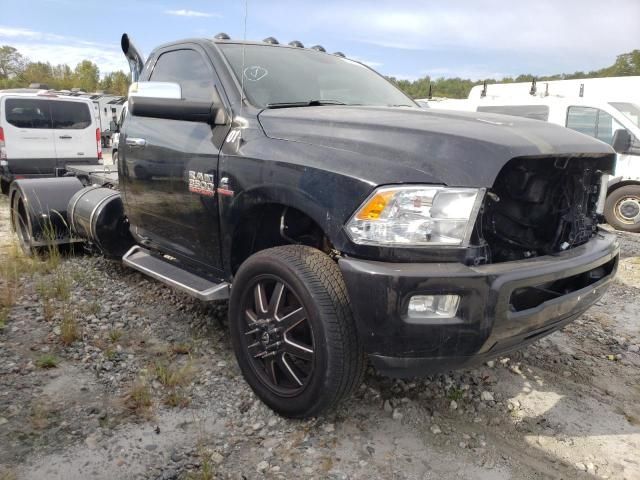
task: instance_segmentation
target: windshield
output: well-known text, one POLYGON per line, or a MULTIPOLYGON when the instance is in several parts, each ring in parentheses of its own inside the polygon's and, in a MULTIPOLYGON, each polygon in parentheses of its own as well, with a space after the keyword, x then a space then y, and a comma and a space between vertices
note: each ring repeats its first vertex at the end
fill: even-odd
POLYGON ((637 104, 622 102, 613 102, 609 104, 618 110, 633 123, 640 128, 640 108, 637 104))
POLYGON ((265 45, 245 45, 243 70, 243 44, 218 44, 221 50, 230 64, 239 82, 244 78, 245 95, 251 103, 258 108, 331 104, 383 106, 408 106, 418 108, 412 100, 379 75, 359 63, 333 55, 300 48, 277 47, 265 45))

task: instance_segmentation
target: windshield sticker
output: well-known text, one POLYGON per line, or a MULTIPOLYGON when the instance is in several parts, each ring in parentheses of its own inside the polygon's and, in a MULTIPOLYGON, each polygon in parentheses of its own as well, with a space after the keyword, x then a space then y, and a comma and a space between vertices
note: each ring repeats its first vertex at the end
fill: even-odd
POLYGON ((244 69, 244 76, 247 80, 256 82, 260 80, 268 75, 268 71, 264 68, 260 66, 249 66, 244 69))

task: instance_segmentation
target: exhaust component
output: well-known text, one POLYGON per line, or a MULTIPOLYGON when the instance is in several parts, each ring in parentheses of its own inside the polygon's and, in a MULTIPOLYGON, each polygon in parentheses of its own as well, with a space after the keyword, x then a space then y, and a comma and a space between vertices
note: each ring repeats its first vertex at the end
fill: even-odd
POLYGON ((123 33, 121 40, 121 47, 124 54, 127 59, 132 75, 132 82, 137 82, 144 67, 145 59, 135 46, 127 33, 123 33))
POLYGON ((105 256, 113 258, 120 258, 134 243, 128 227, 123 205, 119 192, 108 188, 91 186, 78 191, 69 201, 67 210, 70 228, 74 235, 88 240, 97 247, 105 256))

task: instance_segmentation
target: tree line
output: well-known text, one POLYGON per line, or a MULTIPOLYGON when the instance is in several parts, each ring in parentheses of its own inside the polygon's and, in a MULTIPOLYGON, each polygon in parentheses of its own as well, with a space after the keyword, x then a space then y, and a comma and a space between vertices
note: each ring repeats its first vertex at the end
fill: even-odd
MULTIPOLYGON (((99 67, 89 60, 84 60, 76 65, 74 69, 65 64, 52 65, 48 62, 31 62, 10 45, 0 46, 0 89, 7 88, 26 87, 33 83, 44 83, 57 90, 79 88, 87 92, 93 92, 99 90, 118 95, 126 95, 130 82, 129 75, 122 71, 110 72, 101 79, 99 67)), ((386 77, 412 98, 427 98, 430 94, 435 97, 466 98, 472 87, 484 83, 500 83, 529 82, 533 80, 543 81, 597 77, 640 75, 640 50, 634 50, 617 56, 615 62, 611 66, 588 72, 577 71, 571 74, 560 74, 536 77, 531 74, 523 74, 516 77, 507 77, 500 79, 487 79, 475 81, 461 78, 442 78, 433 79, 429 76, 412 81, 386 77)))
POLYGON ((73 70, 68 64, 53 65, 48 62, 32 62, 11 46, 5 45, 0 48, 0 89, 26 87, 33 83, 45 84, 56 90, 69 90, 73 88, 78 88, 86 92, 94 92, 99 90, 118 95, 126 95, 130 82, 129 76, 122 71, 110 72, 100 79, 100 71, 98 66, 89 60, 84 60, 77 64, 73 70))
POLYGON ((414 81, 397 79, 393 77, 386 77, 412 98, 428 98, 430 90, 433 97, 462 98, 467 98, 472 86, 481 85, 486 81, 488 84, 497 83, 531 82, 534 78, 538 81, 544 81, 598 77, 625 76, 640 75, 640 50, 634 50, 630 52, 618 55, 615 62, 611 66, 587 72, 579 71, 569 74, 560 74, 537 77, 531 74, 523 74, 516 77, 507 77, 500 79, 487 79, 475 81, 461 78, 441 78, 433 79, 427 76, 414 81))

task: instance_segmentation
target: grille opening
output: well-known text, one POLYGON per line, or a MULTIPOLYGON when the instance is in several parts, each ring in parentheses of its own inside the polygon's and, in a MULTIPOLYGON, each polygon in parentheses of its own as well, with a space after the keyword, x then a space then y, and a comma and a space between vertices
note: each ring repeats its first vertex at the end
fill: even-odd
POLYGON ((507 163, 498 176, 492 188, 488 191, 476 225, 476 237, 478 244, 486 248, 486 264, 518 260, 556 253, 573 248, 587 242, 597 231, 599 216, 596 211, 603 172, 609 172, 613 166, 610 156, 595 158, 583 157, 528 157, 516 158, 507 163))
POLYGON ((537 285, 515 289, 512 293, 510 299, 510 310, 513 312, 519 312, 536 307, 546 302, 585 288, 601 280, 612 273, 617 261, 617 257, 603 265, 583 273, 558 280, 537 285))

